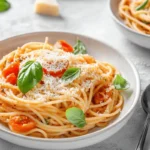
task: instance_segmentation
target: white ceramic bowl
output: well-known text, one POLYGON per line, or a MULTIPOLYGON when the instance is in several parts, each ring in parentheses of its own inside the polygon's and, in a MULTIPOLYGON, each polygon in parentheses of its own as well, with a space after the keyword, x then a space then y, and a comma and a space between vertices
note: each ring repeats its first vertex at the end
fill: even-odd
POLYGON ((102 42, 89 37, 77 34, 60 32, 39 32, 37 33, 31 33, 13 37, 2 41, 0 41, 0 55, 2 56, 6 54, 27 42, 36 41, 44 41, 45 37, 49 37, 50 42, 53 43, 60 39, 63 39, 67 41, 73 46, 77 38, 84 42, 88 50, 88 53, 93 56, 97 59, 101 61, 106 61, 112 64, 117 67, 130 83, 131 86, 129 93, 127 92, 124 94, 125 98, 125 103, 122 111, 119 117, 114 120, 111 124, 106 127, 102 129, 96 128, 88 134, 78 137, 69 138, 55 139, 46 139, 23 136, 18 134, 13 133, 7 128, 0 124, 0 137, 3 139, 16 144, 27 147, 39 149, 72 149, 79 148, 91 145, 104 140, 114 134, 126 124, 128 120, 131 116, 133 112, 139 97, 140 91, 140 84, 138 74, 135 68, 131 62, 114 49, 106 44, 102 42), (129 98, 130 91, 132 91, 132 94, 129 98))
POLYGON ((124 35, 131 41, 136 44, 146 48, 150 48, 150 35, 142 34, 135 31, 130 28, 124 24, 124 22, 120 17, 118 11, 118 7, 121 0, 109 0, 109 6, 111 14, 111 15, 113 18, 117 26, 124 35))

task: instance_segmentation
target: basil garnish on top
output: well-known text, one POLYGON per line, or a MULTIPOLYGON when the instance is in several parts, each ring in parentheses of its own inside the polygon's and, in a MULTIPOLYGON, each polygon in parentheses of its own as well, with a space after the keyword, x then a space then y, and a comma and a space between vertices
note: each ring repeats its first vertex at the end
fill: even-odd
POLYGON ((66 111, 66 116, 67 120, 77 127, 79 128, 83 128, 86 124, 84 112, 80 109, 75 107, 71 107, 73 108, 68 108, 66 111))
POLYGON ((148 3, 149 0, 145 0, 143 3, 136 8, 136 11, 138 11, 145 8, 145 7, 148 3))
POLYGON ((17 83, 18 86, 22 93, 26 93, 30 90, 42 79, 43 73, 42 67, 40 63, 35 61, 30 61, 26 62, 26 63, 20 71, 18 76, 17 83))
POLYGON ((77 54, 86 54, 87 52, 85 45, 79 40, 78 39, 74 47, 74 52, 72 52, 76 55, 77 54))
POLYGON ((115 89, 120 90, 125 90, 129 88, 129 84, 126 79, 124 79, 121 75, 117 74, 114 81, 113 80, 113 84, 115 88, 115 89))
POLYGON ((10 7, 10 3, 5 0, 0 0, 0 12, 2 12, 8 10, 10 7))
POLYGON ((70 83, 77 78, 78 78, 81 72, 81 69, 79 68, 70 68, 66 70, 61 79, 65 82, 70 83))

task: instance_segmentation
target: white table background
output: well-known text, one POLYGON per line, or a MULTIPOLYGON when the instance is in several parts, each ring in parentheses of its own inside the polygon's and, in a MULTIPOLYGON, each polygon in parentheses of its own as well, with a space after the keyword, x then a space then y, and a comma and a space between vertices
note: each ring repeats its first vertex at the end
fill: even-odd
MULTIPOLYGON (((0 14, 0 40, 5 39, 12 36, 29 32, 40 31, 65 31, 85 34, 104 41, 105 42, 117 49, 133 62, 137 68, 140 75, 141 83, 141 93, 150 81, 150 50, 143 48, 133 44, 126 39, 120 32, 115 25, 109 13, 108 4, 108 0, 59 0, 61 9, 61 17, 50 17, 38 15, 33 12, 34 0, 11 0, 10 2, 12 6, 10 10, 6 12, 0 14)), ((108 139, 102 142, 97 144, 80 150, 134 150, 141 134, 141 133, 145 118, 145 114, 143 111, 139 100, 138 104, 134 113, 132 117, 128 122, 119 132, 108 139)), ((0 139, 0 150, 30 150, 30 149, 22 147, 12 144, 0 139)), ((149 143, 150 131, 145 146, 145 150, 147 150, 150 145, 149 143)))

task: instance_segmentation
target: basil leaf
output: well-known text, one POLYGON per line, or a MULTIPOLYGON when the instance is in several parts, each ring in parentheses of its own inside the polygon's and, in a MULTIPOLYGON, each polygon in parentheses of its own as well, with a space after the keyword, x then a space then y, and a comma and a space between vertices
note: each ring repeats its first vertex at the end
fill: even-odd
POLYGON ((75 107, 73 107, 66 110, 66 116, 67 120, 77 127, 79 128, 83 128, 86 124, 84 112, 80 109, 75 107))
POLYGON ((121 75, 117 74, 119 75, 116 75, 115 80, 113 82, 114 87, 115 85, 115 89, 120 90, 125 90, 129 88, 129 84, 126 79, 124 79, 121 75))
POLYGON ((28 61, 23 67, 20 71, 18 76, 17 83, 18 86, 22 93, 26 93, 30 90, 42 79, 43 73, 41 64, 38 62, 32 61, 28 61))
POLYGON ((148 3, 149 0, 145 0, 143 3, 136 8, 136 11, 138 11, 145 8, 145 7, 148 3))
POLYGON ((0 12, 2 12, 8 10, 10 7, 10 3, 5 0, 0 0, 0 12))
POLYGON ((74 52, 72 52, 76 55, 77 54, 86 54, 87 52, 85 45, 79 40, 77 40, 77 42, 74 47, 74 52))
POLYGON ((0 2, 7 2, 7 0, 0 0, 0 2))
POLYGON ((70 69, 66 70, 62 77, 62 80, 65 82, 70 83, 77 78, 78 78, 81 72, 81 69, 79 68, 68 68, 70 69))

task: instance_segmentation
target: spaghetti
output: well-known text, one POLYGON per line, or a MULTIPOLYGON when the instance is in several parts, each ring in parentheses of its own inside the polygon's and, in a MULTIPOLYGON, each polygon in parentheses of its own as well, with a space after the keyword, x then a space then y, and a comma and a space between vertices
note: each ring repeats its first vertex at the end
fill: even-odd
POLYGON ((26 44, 14 51, 3 57, 0 63, 0 122, 6 125, 14 132, 25 135, 44 138, 58 138, 80 136, 85 134, 95 127, 100 127, 102 128, 106 126, 119 115, 123 106, 123 98, 120 93, 120 90, 115 89, 113 85, 113 80, 118 72, 113 66, 107 63, 97 61, 92 57, 87 54, 80 54, 76 55, 72 53, 73 49, 70 45, 65 42, 58 42, 54 45, 49 44, 47 39, 45 43, 39 42, 32 42, 26 44), (15 76, 17 77, 18 75, 17 71, 20 71, 29 60, 34 60, 40 63, 43 68, 43 75, 41 81, 36 84, 33 88, 26 93, 22 93, 17 85, 15 76), (65 113, 67 109, 75 107, 83 111, 86 123, 84 127, 79 128, 70 122, 66 117, 65 113), (61 77, 65 71, 70 67, 74 67, 80 68, 81 71, 78 77, 68 84, 68 82, 64 83, 61 77), (16 64, 19 64, 19 69, 18 68, 16 64))
POLYGON ((150 34, 150 12, 149 14, 150 8, 150 1, 148 0, 121 0, 119 7, 119 14, 124 21, 127 26, 136 31, 140 33, 146 34, 150 34))

